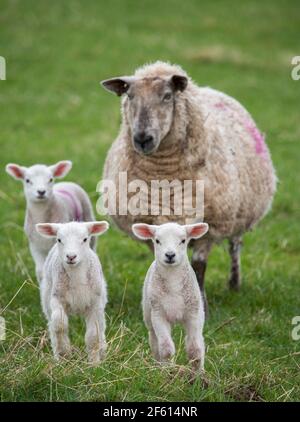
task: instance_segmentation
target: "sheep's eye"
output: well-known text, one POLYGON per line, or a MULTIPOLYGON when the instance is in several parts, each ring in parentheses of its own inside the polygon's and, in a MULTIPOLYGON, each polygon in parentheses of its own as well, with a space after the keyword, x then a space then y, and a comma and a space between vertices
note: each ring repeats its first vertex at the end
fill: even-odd
POLYGON ((26 183, 30 184, 28 183, 30 183, 30 179, 27 178, 26 181, 26 183))
POLYGON ((156 240, 156 244, 160 244, 160 242, 157 238, 156 240))
POLYGON ((49 181, 49 183, 52 183, 53 182, 53 178, 50 178, 49 181))
POLYGON ((59 238, 57 239, 58 243, 62 243, 61 239, 59 238))
POLYGON ((180 242, 183 244, 187 241, 184 239, 180 242))
POLYGON ((163 101, 167 101, 166 102, 171 100, 172 96, 171 93, 166 93, 163 98, 163 101))
POLYGON ((87 242, 88 238, 84 238, 83 241, 83 242, 87 242))

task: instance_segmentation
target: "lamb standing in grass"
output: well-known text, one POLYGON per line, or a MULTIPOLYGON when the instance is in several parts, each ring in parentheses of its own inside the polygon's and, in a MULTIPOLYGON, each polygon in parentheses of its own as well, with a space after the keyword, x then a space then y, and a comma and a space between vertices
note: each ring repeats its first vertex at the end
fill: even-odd
MULTIPOLYGON (((27 205, 24 228, 29 241, 30 250, 36 266, 36 275, 39 282, 42 280, 42 271, 44 263, 49 251, 54 243, 53 239, 45 239, 38 234, 35 229, 36 224, 45 222, 62 223, 72 221, 91 221, 95 220, 90 200, 87 194, 78 184, 67 182, 54 184, 54 179, 64 177, 70 170, 72 166, 72 161, 61 161, 54 165, 50 166, 37 164, 27 168, 16 164, 7 164, 6 169, 7 173, 16 179, 22 181, 24 186, 24 191, 27 205)), ((96 248, 96 242, 93 238, 91 242, 91 247, 96 248)))
POLYGON ((194 369, 201 372, 204 368, 205 345, 202 332, 204 323, 204 310, 203 299, 200 292, 195 273, 189 262, 187 254, 187 247, 189 240, 201 238, 208 231, 208 225, 203 223, 181 226, 175 223, 167 223, 160 226, 141 224, 132 225, 133 233, 140 239, 153 241, 155 253, 155 260, 150 267, 146 276, 143 292, 143 310, 145 323, 149 331, 149 341, 152 352, 155 358, 160 361, 166 361, 175 354, 175 348, 171 336, 171 327, 176 321, 184 324, 186 331, 186 348, 189 359, 193 362, 194 369))
POLYGON ((68 315, 73 314, 84 315, 86 322, 86 332, 85 339, 88 356, 91 363, 96 364, 104 357, 106 348, 105 333, 105 308, 107 301, 106 284, 99 259, 95 252, 89 246, 90 237, 102 234, 110 227, 106 221, 84 223, 72 222, 64 224, 37 224, 36 228, 39 233, 47 238, 56 238, 57 242, 51 250, 45 262, 43 279, 41 285, 41 297, 42 307, 49 324, 51 342, 54 354, 57 359, 70 352, 70 343, 68 335, 68 315))
MULTIPOLYGON (((276 187, 276 177, 267 145, 251 116, 236 100, 216 90, 198 87, 179 66, 161 62, 157 62, 137 69, 134 76, 114 78, 102 82, 104 87, 120 96, 124 95, 122 103, 122 123, 119 134, 108 154, 105 164, 103 178, 112 181, 117 187, 117 202, 119 197, 119 172, 127 172, 127 185, 136 179, 145 182, 150 193, 152 180, 166 180, 170 182, 178 179, 182 184, 186 180, 204 180, 204 216, 199 219, 185 211, 180 215, 162 215, 160 202, 160 215, 153 215, 149 209, 149 194, 141 195, 140 210, 149 210, 148 215, 142 213, 133 215, 119 211, 119 203, 117 203, 117 214, 111 216, 117 225, 128 234, 132 234, 131 227, 133 223, 140 222, 151 224, 160 224, 173 221, 183 224, 187 224, 205 220, 210 225, 210 231, 206 236, 193 243, 193 255, 192 262, 200 287, 204 294, 204 277, 207 259, 212 245, 225 239, 229 240, 231 260, 231 272, 229 283, 231 288, 238 289, 240 285, 240 250, 242 235, 264 217, 270 208, 276 187)), ((129 201, 136 192, 129 192, 129 201)), ((195 188, 192 194, 195 200, 195 188)))

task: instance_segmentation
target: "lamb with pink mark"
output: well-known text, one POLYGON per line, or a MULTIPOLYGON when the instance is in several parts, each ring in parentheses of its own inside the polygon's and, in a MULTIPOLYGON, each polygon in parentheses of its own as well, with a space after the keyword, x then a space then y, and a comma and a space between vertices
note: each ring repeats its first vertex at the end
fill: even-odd
POLYGON ((48 322, 52 348, 55 358, 59 359, 69 353, 71 349, 68 334, 68 315, 75 314, 83 316, 86 322, 85 342, 89 360, 92 364, 96 364, 104 358, 106 349, 105 330, 105 308, 107 301, 106 283, 104 278, 100 261, 95 252, 90 248, 89 244, 91 237, 97 236, 105 232, 110 227, 106 221, 86 223, 73 222, 62 224, 37 224, 36 229, 40 235, 57 241, 49 253, 44 266, 43 277, 40 290, 42 307, 48 322))
MULTIPOLYGON (((28 167, 21 166, 17 164, 7 164, 6 169, 7 173, 17 180, 23 183, 26 202, 26 212, 24 229, 29 241, 29 246, 36 268, 36 275, 39 282, 42 280, 42 272, 44 263, 49 251, 54 244, 54 240, 50 238, 43 238, 35 229, 36 223, 61 223, 73 221, 94 221, 95 219, 91 203, 87 193, 77 184, 69 182, 58 183, 54 184, 55 178, 62 178, 68 174, 72 167, 72 161, 61 161, 53 165, 49 166, 38 164, 28 167)), ((94 238, 91 242, 91 247, 96 248, 96 242, 94 238)))
POLYGON ((174 323, 178 322, 184 325, 186 332, 186 348, 187 354, 192 363, 193 375, 203 374, 204 368, 205 345, 203 335, 204 317, 204 302, 198 284, 196 275, 189 261, 187 253, 187 247, 190 240, 201 238, 208 230, 208 226, 205 222, 188 225, 180 225, 176 223, 168 223, 158 226, 139 223, 132 226, 133 233, 141 240, 152 240, 154 245, 155 259, 148 271, 145 280, 143 292, 143 307, 144 321, 149 332, 149 340, 151 351, 156 359, 163 362, 169 360, 175 353, 175 347, 171 335, 171 328, 174 323))

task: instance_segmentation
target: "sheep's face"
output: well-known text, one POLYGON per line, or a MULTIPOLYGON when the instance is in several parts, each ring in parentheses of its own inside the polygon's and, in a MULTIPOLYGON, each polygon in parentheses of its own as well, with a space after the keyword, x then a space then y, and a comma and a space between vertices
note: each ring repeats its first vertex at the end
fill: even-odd
POLYGON ((91 250, 90 247, 90 237, 104 233, 109 227, 108 223, 104 221, 100 222, 93 222, 83 223, 73 222, 62 224, 37 224, 36 229, 42 235, 46 237, 55 237, 57 241, 57 245, 59 252, 59 257, 63 265, 66 269, 73 268, 81 264, 82 262, 87 261, 87 257, 91 250))
POLYGON ((33 203, 45 203, 52 198, 54 179, 57 178, 64 177, 70 170, 73 164, 69 161, 62 161, 52 166, 40 165, 39 164, 29 167, 25 167, 14 164, 8 164, 6 167, 6 171, 14 178, 23 182, 25 196, 28 202, 33 203))
POLYGON ((178 75, 174 75, 168 79, 156 78, 136 78, 134 77, 116 78, 109 80, 103 82, 104 87, 109 90, 115 92, 119 95, 126 94, 123 102, 124 110, 130 126, 132 142, 134 149, 139 153, 146 155, 151 154, 158 150, 161 142, 169 133, 173 124, 176 96, 186 88, 188 80, 185 76, 178 75))
POLYGON ((176 223, 167 223, 160 226, 149 225, 145 224, 136 224, 132 226, 133 233, 139 238, 144 240, 151 239, 154 244, 155 256, 156 260, 160 265, 169 267, 181 265, 187 259, 187 248, 188 242, 192 239, 197 239, 203 236, 208 231, 208 225, 205 223, 199 223, 191 225, 184 225, 182 226, 176 223))

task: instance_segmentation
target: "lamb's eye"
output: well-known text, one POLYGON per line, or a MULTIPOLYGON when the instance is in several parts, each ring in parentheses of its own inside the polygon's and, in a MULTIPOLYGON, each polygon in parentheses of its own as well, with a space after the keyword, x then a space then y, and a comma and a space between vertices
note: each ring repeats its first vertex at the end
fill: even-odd
POLYGON ((58 243, 62 243, 61 239, 59 238, 57 239, 58 243))
POLYGON ((28 183, 30 183, 30 179, 27 178, 26 181, 26 183, 30 184, 28 183))
POLYGON ((187 241, 184 239, 180 242, 183 244, 187 241))
POLYGON ((50 178, 49 181, 49 183, 52 183, 53 182, 53 178, 50 178))
POLYGON ((156 240, 156 244, 160 244, 160 242, 157 238, 156 240))
POLYGON ((171 100, 172 96, 171 93, 166 93, 163 98, 163 101, 167 102, 171 100))
POLYGON ((88 238, 84 238, 83 241, 83 242, 87 242, 88 238))

